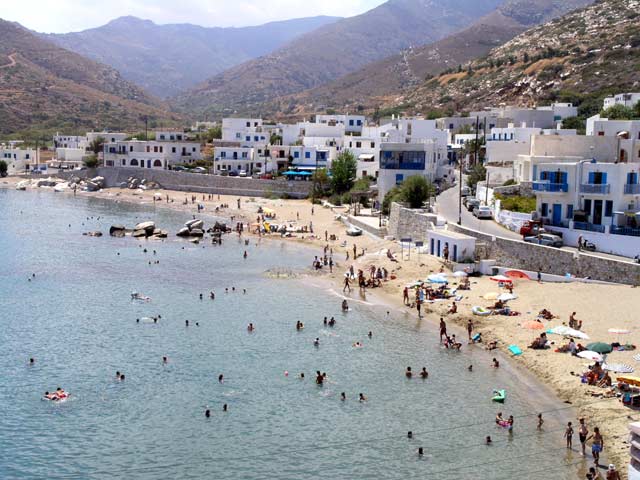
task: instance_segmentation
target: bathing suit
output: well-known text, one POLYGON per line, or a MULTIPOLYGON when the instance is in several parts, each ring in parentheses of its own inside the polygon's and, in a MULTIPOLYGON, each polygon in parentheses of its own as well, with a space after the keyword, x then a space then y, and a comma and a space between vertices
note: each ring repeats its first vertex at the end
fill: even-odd
POLYGON ((602 446, 599 444, 593 444, 592 447, 592 453, 600 453, 602 450, 602 446))
POLYGON ((587 438, 587 435, 585 434, 579 434, 579 439, 581 443, 585 443, 587 438))

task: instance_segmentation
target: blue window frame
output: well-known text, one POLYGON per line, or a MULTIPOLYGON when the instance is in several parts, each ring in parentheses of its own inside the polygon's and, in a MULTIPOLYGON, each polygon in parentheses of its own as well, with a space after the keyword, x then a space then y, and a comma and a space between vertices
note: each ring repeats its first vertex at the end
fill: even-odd
POLYGON ((566 218, 571 219, 573 219, 573 204, 569 204, 568 203, 567 208, 566 218))
POLYGON ((245 139, 245 141, 251 141, 251 137, 250 136, 246 136, 245 139))
POLYGON ((587 215, 591 215, 592 207, 592 200, 590 199, 585 199, 584 202, 584 211, 585 211, 587 215))
POLYGON ((294 158, 299 158, 299 153, 300 152, 296 151, 294 153, 294 158))
POLYGON ((354 121, 352 118, 350 121, 349 119, 349 124, 350 126, 354 126, 354 121))
POLYGON ((396 185, 398 185, 402 183, 404 179, 404 175, 402 174, 397 174, 396 173, 395 178, 396 185))
POLYGON ((608 200, 606 201, 605 202, 605 212, 604 216, 607 217, 612 217, 613 215, 613 201, 609 200, 608 200))
POLYGON ((255 142, 259 141, 259 136, 254 136, 254 141, 257 141, 255 142))
POLYGON ((380 167, 382 169, 418 170, 424 170, 425 168, 426 156, 424 151, 386 151, 381 152, 380 167))
POLYGON ((305 159, 310 159, 311 157, 311 152, 307 152, 309 151, 305 152, 305 159))
POLYGON ((634 172, 631 172, 627 174, 627 184, 634 185, 638 183, 638 173, 634 172))
POLYGON ((548 216, 548 204, 546 203, 542 203, 541 206, 541 216, 546 217, 548 216))

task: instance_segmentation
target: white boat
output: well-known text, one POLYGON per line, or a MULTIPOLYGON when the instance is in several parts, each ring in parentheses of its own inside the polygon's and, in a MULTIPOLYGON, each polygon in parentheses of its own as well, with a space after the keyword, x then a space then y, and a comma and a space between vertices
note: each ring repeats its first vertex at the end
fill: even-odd
POLYGON ((349 236, 358 236, 362 235, 363 231, 363 230, 357 227, 353 226, 351 226, 351 227, 347 229, 346 234, 349 236))

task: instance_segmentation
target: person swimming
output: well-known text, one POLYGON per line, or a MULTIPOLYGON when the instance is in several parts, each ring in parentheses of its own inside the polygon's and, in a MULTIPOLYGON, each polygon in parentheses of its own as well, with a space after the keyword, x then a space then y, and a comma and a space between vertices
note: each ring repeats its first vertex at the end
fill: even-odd
POLYGON ((327 317, 325 316, 323 320, 323 325, 325 325, 325 327, 328 323, 327 317))
POLYGON ((342 302, 342 311, 348 311, 349 309, 348 303, 346 299, 345 298, 342 302))
POLYGON ((413 434, 412 431, 408 431, 407 437, 408 439, 412 439, 413 438, 413 434))
POLYGON ((329 327, 334 327, 336 323, 336 321, 334 317, 331 317, 331 318, 328 323, 329 327))
POLYGON ((412 379, 412 371, 411 367, 407 367, 405 374, 406 377, 410 379, 411 377, 412 379))
POLYGON ((420 373, 421 378, 423 379, 427 379, 429 374, 428 373, 426 369, 426 367, 423 367, 421 372, 420 373))
POLYGON ((371 337, 373 336, 371 331, 369 331, 368 336, 369 338, 373 338, 371 337))
POLYGON ((225 404, 223 404, 223 412, 227 412, 228 410, 228 406, 225 402, 225 404))
POLYGON ((498 360, 495 358, 493 358, 492 362, 494 363, 491 365, 495 368, 499 368, 500 365, 498 360))
POLYGON ((499 425, 504 422, 504 420, 502 416, 502 412, 498 412, 495 418, 495 423, 499 425))
POLYGON ((473 365, 469 365, 468 370, 470 372, 474 371, 473 370, 473 365))
POLYGON ((164 364, 165 362, 165 365, 168 361, 168 360, 167 356, 163 356, 162 359, 164 364))
POLYGON ((321 385, 323 385, 324 379, 324 377, 319 370, 315 373, 317 374, 316 379, 316 384, 321 385))
POLYGON ((343 392, 341 394, 341 401, 346 401, 346 394, 347 393, 343 392))
POLYGON ((253 324, 254 323, 250 323, 247 328, 247 329, 249 332, 253 332, 255 328, 253 324))
POLYGON ((485 443, 488 445, 490 445, 492 442, 491 436, 487 436, 485 440, 485 443))
POLYGON ((367 399, 366 398, 363 393, 359 393, 359 402, 366 402, 367 399))
POLYGON ((222 375, 221 373, 218 378, 219 383, 223 383, 224 377, 223 373, 222 375))
POLYGON ((319 347, 320 343, 319 338, 316 338, 313 343, 314 343, 314 346, 319 347))
POLYGON ((34 358, 30 358, 29 360, 29 364, 32 365, 35 363, 35 359, 34 358))
POLYGON ((207 409, 205 411, 205 416, 206 418, 210 418, 210 411, 211 410, 207 409))

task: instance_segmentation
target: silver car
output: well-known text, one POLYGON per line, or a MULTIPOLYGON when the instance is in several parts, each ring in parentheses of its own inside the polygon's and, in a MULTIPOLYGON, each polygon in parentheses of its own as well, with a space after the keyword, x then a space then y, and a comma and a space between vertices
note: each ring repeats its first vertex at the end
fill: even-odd
POLYGON ((491 208, 487 206, 477 206, 479 207, 475 207, 473 211, 473 215, 479 219, 492 219, 493 217, 491 208))
POLYGON ((559 248, 563 246, 563 242, 562 238, 556 235, 546 233, 533 236, 528 236, 524 238, 524 241, 530 243, 559 248))

